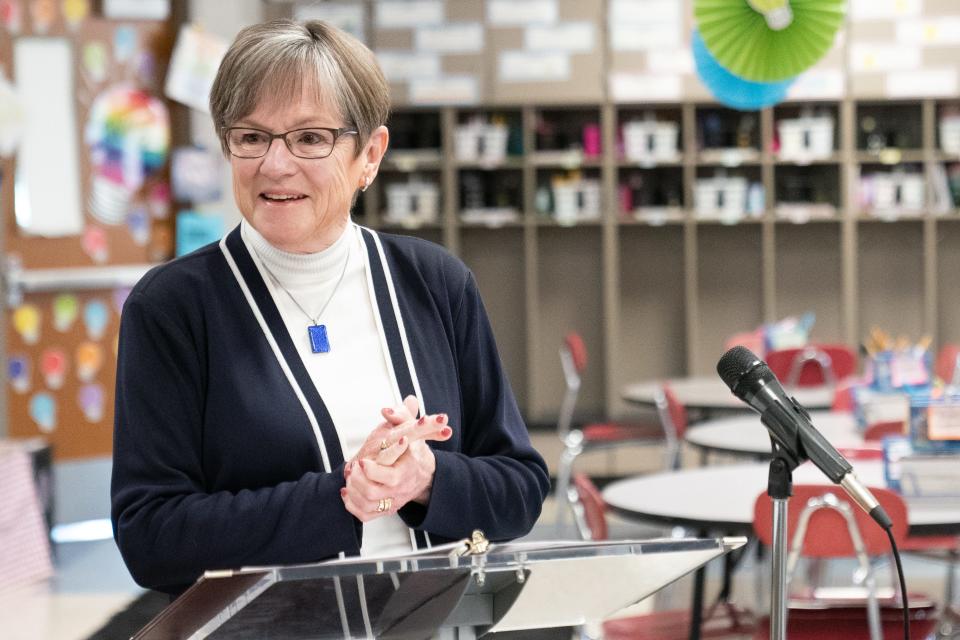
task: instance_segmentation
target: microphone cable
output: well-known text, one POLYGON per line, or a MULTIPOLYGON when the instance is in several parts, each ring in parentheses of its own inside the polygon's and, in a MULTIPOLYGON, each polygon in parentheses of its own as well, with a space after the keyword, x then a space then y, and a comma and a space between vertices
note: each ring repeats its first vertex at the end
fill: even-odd
POLYGON ((895 562, 901 594, 903 634, 904 640, 910 640, 910 621, 908 597, 903 569, 900 554, 896 544, 892 530, 892 526, 886 526, 884 529, 888 537, 895 562))

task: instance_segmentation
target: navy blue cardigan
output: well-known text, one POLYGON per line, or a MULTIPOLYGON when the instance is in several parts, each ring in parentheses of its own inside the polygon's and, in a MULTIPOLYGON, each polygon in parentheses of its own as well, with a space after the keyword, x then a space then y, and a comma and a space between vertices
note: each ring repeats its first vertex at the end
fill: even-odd
MULTIPOLYGON (((134 288, 123 308, 119 346, 112 487, 112 518, 116 541, 133 578, 142 585, 176 594, 207 570, 320 561, 341 553, 359 554, 363 526, 345 510, 340 496, 344 458, 329 415, 236 228, 222 241, 152 270, 134 288)), ((416 533, 419 547, 466 537, 478 527, 492 540, 506 540, 526 534, 536 521, 549 486, 546 465, 532 446, 498 356, 494 338, 472 273, 457 259, 436 245, 415 238, 379 234, 363 229, 367 266, 401 395, 418 392, 427 413, 448 413, 454 436, 447 442, 435 443, 436 469, 429 506, 408 504, 399 515, 416 533)))

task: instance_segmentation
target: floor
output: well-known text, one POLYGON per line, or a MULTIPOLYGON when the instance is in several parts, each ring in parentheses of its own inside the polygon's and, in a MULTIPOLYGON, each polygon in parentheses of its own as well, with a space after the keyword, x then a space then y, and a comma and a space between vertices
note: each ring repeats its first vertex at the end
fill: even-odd
MULTIPOLYGON (((85 640, 114 615, 143 592, 129 576, 112 540, 61 543, 55 546, 55 576, 47 582, 0 593, 0 636, 7 640, 85 640)), ((595 453, 578 460, 578 467, 595 476, 612 476, 659 468, 660 456, 659 451, 638 449, 606 453, 595 453)), ((944 571, 941 565, 907 557, 905 567, 911 591, 925 591, 937 597, 942 593, 944 571)), ((681 608, 689 605, 690 583, 688 578, 666 589, 645 606, 660 609, 681 608)), ((762 580, 755 579, 749 561, 736 579, 734 591, 747 607, 754 607, 757 592, 763 595, 767 590, 762 580)), ((611 523, 611 538, 646 538, 673 534, 673 532, 613 519, 611 523)), ((557 537, 555 502, 551 498, 544 506, 542 517, 528 538, 537 540, 557 537)), ((560 454, 556 439, 552 434, 535 435, 535 444, 548 460, 556 460, 560 454)), ((708 597, 717 593, 719 568, 709 573, 708 597)), ((851 567, 838 566, 831 569, 831 576, 849 577, 851 567)), ((880 574, 880 581, 888 580, 885 568, 880 574)), ((564 529, 568 536, 573 536, 573 528, 568 526, 564 529)))

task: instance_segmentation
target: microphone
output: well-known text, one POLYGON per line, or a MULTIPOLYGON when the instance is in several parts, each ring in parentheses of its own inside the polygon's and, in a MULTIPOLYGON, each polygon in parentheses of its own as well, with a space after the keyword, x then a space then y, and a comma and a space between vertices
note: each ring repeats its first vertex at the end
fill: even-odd
POLYGON ((735 395, 758 413, 771 438, 792 461, 795 466, 804 460, 811 460, 833 483, 841 485, 854 501, 884 529, 892 526, 891 520, 876 499, 855 475, 849 462, 813 426, 809 413, 792 397, 788 397, 779 381, 766 364, 747 348, 738 345, 726 352, 717 363, 717 373, 735 395))

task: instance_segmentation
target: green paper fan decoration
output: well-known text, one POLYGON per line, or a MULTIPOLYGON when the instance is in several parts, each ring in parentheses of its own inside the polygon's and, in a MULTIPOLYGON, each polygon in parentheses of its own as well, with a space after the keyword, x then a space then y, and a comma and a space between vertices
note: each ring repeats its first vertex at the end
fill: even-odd
POLYGON ((797 76, 817 62, 832 46, 836 33, 844 21, 846 10, 846 0, 694 0, 694 13, 700 33, 710 53, 722 66, 735 75, 749 81, 766 83, 782 81, 797 76))

